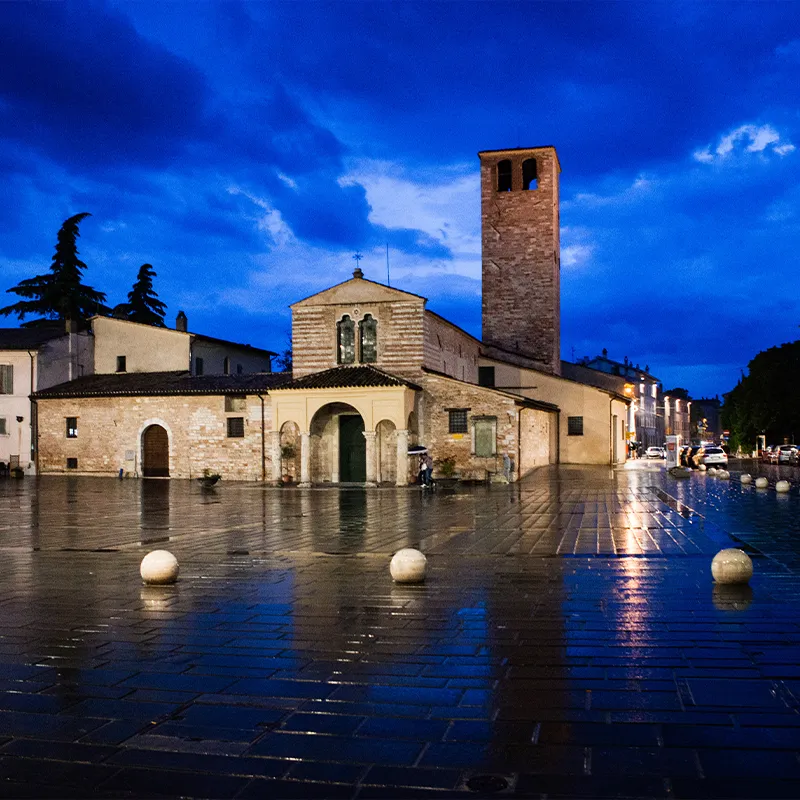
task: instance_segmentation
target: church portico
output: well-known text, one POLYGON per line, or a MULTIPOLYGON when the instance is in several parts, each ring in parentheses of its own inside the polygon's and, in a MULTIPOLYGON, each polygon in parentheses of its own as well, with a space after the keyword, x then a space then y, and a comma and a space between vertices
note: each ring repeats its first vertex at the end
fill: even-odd
MULTIPOLYGON (((301 378, 271 392, 273 418, 277 431, 289 424, 297 427, 300 465, 299 485, 354 483, 370 486, 390 482, 395 485, 408 485, 408 450, 409 433, 406 422, 414 410, 416 394, 421 388, 372 367, 340 367, 301 378)), ((273 481, 278 482, 282 477, 273 469, 273 481)))

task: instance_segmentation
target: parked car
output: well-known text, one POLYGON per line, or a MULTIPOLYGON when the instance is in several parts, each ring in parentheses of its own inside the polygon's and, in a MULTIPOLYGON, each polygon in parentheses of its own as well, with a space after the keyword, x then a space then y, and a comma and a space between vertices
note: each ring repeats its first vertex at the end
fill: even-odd
POLYGON ((762 456, 762 460, 766 461, 770 463, 778 463, 779 454, 777 446, 768 446, 763 452, 762 456))
POLYGON ((649 459, 666 459, 666 452, 663 447, 653 446, 649 446, 645 452, 645 457, 649 459))
POLYGON ((720 447, 711 446, 706 448, 705 449, 702 458, 702 462, 707 466, 712 466, 716 467, 720 466, 724 467, 728 465, 728 457, 724 450, 720 447))
POLYGON ((791 463, 793 453, 797 451, 797 448, 793 445, 782 445, 775 448, 777 455, 777 463, 781 464, 784 463, 791 463))

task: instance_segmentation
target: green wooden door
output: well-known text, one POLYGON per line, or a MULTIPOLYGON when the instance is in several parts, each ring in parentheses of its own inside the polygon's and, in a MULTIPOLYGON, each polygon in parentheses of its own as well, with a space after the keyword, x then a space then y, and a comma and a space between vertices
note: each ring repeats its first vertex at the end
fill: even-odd
POLYGON ((360 415, 339 415, 339 482, 366 482, 366 441, 363 435, 364 429, 364 422, 360 415))

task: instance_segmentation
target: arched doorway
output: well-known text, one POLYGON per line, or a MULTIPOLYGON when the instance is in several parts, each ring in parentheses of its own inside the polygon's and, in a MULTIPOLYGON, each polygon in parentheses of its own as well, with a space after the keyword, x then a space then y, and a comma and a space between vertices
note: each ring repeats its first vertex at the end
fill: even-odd
POLYGON ((316 412, 310 426, 310 444, 311 480, 315 483, 362 483, 366 481, 366 440, 364 436, 365 425, 362 417, 355 408, 345 403, 328 403, 316 412))
POLYGON ((142 472, 144 477, 169 477, 169 437, 167 431, 161 425, 153 424, 146 428, 142 436, 142 472))

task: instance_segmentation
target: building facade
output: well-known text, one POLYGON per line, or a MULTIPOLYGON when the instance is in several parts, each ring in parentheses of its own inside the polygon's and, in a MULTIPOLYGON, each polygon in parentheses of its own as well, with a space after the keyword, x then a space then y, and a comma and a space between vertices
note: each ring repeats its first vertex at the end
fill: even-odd
POLYGON ((40 425, 40 464, 42 472, 75 472, 194 478, 206 470, 231 478, 311 485, 348 483, 406 485, 419 469, 409 450, 427 448, 440 475, 452 468, 464 480, 519 479, 538 467, 554 463, 617 464, 625 460, 626 417, 631 400, 615 386, 596 385, 560 374, 560 260, 558 190, 559 163, 554 147, 480 152, 483 238, 483 342, 428 309, 423 297, 365 279, 359 268, 350 279, 291 305, 293 374, 246 376, 246 350, 221 359, 206 336, 185 340, 186 317, 180 314, 175 331, 162 334, 164 345, 157 351, 150 340, 159 334, 147 329, 125 337, 117 320, 97 319, 95 329, 105 332, 102 347, 95 342, 96 374, 35 393, 40 425))

